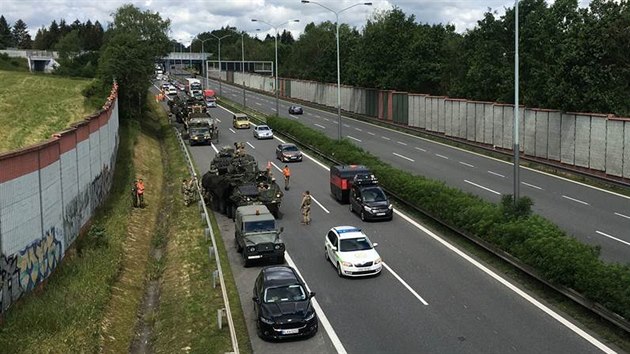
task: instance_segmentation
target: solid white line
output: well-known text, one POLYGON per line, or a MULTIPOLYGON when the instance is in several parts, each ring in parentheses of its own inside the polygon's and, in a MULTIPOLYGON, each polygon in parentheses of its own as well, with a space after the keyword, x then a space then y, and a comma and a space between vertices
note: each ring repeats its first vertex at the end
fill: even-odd
POLYGON ((505 178, 505 176, 501 174, 491 171, 488 170, 487 172, 493 175, 498 176, 504 178, 505 178))
POLYGON ((364 131, 360 128, 356 127, 354 129, 358 131, 364 131))
POLYGON ((416 147, 413 148, 420 151, 426 152, 427 150, 422 148, 416 147))
POLYGON ((443 155, 439 154, 436 153, 435 155, 441 158, 445 159, 449 159, 448 157, 443 155))
POLYGON ((350 139, 360 142, 361 142, 363 141, 359 139, 351 136, 350 135, 346 136, 350 139))
POLYGON ((215 145, 212 143, 211 144, 212 149, 216 152, 214 153, 218 153, 219 152, 215 145))
POLYGON ((491 270, 451 244, 438 236, 406 215, 394 209, 395 213, 419 229, 468 262, 494 279, 498 282, 524 299, 578 335, 586 340, 605 353, 614 354, 615 352, 592 336, 573 324, 522 290, 514 285, 491 270))
MULTIPOLYGON (((312 303, 314 308, 316 312, 320 323, 327 333, 332 343, 336 350, 340 354, 347 354, 347 352, 326 316, 323 310, 319 304, 316 298, 312 298, 312 303)), ((305 284, 309 292, 311 291, 309 286, 305 279, 301 274, 297 266, 293 261, 288 252, 285 251, 285 259, 288 265, 295 269, 298 274, 305 284)))
POLYGON ((520 182, 524 185, 540 190, 544 189, 540 187, 535 185, 524 182, 520 182))
POLYGON ((368 132, 369 135, 375 136, 376 134, 372 132, 368 132))
POLYGON ((404 159, 408 160, 412 162, 414 162, 416 161, 408 157, 395 153, 392 154, 394 155, 404 159))
POLYGON ((621 217, 628 219, 630 219, 630 216, 629 216, 615 212, 614 214, 621 217))
POLYGON ((500 195, 502 194, 498 192, 486 187, 480 185, 467 180, 465 180, 465 182, 477 187, 491 192, 498 195, 500 195))
POLYGON ((619 242, 630 246, 630 242, 625 241, 618 238, 612 236, 600 231, 596 231, 596 233, 601 235, 619 242))
POLYGON ((326 127, 319 124, 314 124, 314 125, 323 129, 327 128, 326 127))
POLYGON ((459 163, 466 166, 473 168, 476 166, 469 164, 465 162, 460 161, 459 163))
POLYGON ((565 195, 562 195, 562 197, 578 203, 580 203, 584 205, 589 205, 589 203, 573 198, 569 197, 565 195))
POLYGON ((343 125, 344 127, 348 127, 349 129, 350 125, 344 123, 343 125))
POLYGON ((325 208, 322 204, 313 197, 313 195, 311 195, 311 199, 322 208, 325 212, 329 214, 330 212, 329 210, 325 208))
POLYGON ((250 146, 252 149, 256 149, 251 143, 247 142, 245 143, 250 146))
POLYGON ((407 146, 407 144, 403 142, 399 141, 396 142, 399 144, 405 146, 407 146))
POLYGON ((389 138, 384 136, 380 136, 384 139, 387 140, 392 140, 389 138))
POLYGON ((236 134, 236 131, 235 131, 231 128, 228 129, 234 134, 236 134))
POLYGON ((390 267, 384 262, 383 263, 383 267, 384 267, 401 283, 421 302, 424 304, 422 305, 428 306, 428 303, 413 289, 390 267))

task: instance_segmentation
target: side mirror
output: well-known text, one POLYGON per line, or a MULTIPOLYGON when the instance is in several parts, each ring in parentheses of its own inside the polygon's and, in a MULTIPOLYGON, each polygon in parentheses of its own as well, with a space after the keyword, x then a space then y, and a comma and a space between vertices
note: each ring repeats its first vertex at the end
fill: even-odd
POLYGON ((331 250, 333 251, 337 251, 337 247, 335 246, 331 246, 331 250))
POLYGON ((374 244, 373 242, 373 247, 376 248, 379 244, 375 242, 374 244))
POLYGON ((280 227, 279 233, 282 233, 284 231, 284 227, 280 227))
POLYGON ((309 294, 309 298, 310 296, 311 298, 315 296, 316 293, 314 292, 310 292, 309 294))

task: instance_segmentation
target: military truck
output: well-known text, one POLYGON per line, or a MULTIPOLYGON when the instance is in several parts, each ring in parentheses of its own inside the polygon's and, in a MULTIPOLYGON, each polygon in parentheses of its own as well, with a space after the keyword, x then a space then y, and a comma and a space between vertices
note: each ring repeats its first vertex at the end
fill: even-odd
POLYGON ((285 246, 283 242, 280 238, 283 228, 277 229, 276 220, 269 210, 263 205, 245 205, 237 208, 235 212, 235 245, 238 252, 242 254, 245 267, 249 266, 252 260, 273 260, 279 263, 284 263, 285 253, 285 246))
POLYGON ((221 149, 212 161, 208 172, 202 176, 202 183, 204 198, 206 202, 212 209, 225 214, 229 217, 234 218, 237 207, 248 205, 265 205, 274 216, 278 217, 283 193, 280 187, 266 170, 260 170, 256 161, 252 156, 244 153, 242 149, 236 150, 227 146, 221 149))

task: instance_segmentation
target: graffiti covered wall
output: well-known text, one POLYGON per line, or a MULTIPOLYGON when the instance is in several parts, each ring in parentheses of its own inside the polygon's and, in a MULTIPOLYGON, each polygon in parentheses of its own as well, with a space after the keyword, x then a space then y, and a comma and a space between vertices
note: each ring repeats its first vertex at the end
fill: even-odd
POLYGON ((118 145, 118 125, 117 87, 115 84, 107 102, 100 112, 76 124, 72 128, 55 135, 46 142, 0 155, 0 317, 22 296, 31 291, 51 275, 78 236, 82 228, 90 219, 94 211, 106 198, 111 187, 118 145))

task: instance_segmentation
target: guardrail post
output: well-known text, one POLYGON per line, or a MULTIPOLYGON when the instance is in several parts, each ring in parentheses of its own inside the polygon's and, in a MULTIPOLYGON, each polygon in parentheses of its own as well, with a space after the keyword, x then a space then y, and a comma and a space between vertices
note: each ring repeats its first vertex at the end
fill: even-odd
POLYGON ((200 213, 200 217, 203 224, 206 220, 205 215, 205 213, 203 211, 200 213))
MULTIPOLYGON (((210 228, 205 228, 204 231, 204 235, 207 241, 209 239, 210 235, 210 228)), ((211 255, 210 259, 212 257, 211 255)))
POLYGON ((209 259, 212 260, 214 256, 214 249, 211 245, 209 248, 209 259))
POLYGON ((217 284, 217 280, 219 275, 218 272, 218 270, 214 270, 213 273, 213 288, 216 288, 217 284))
POLYGON ((222 320, 224 315, 225 317, 226 313, 225 308, 223 308, 218 310, 217 311, 218 328, 221 329, 222 329, 222 320))

